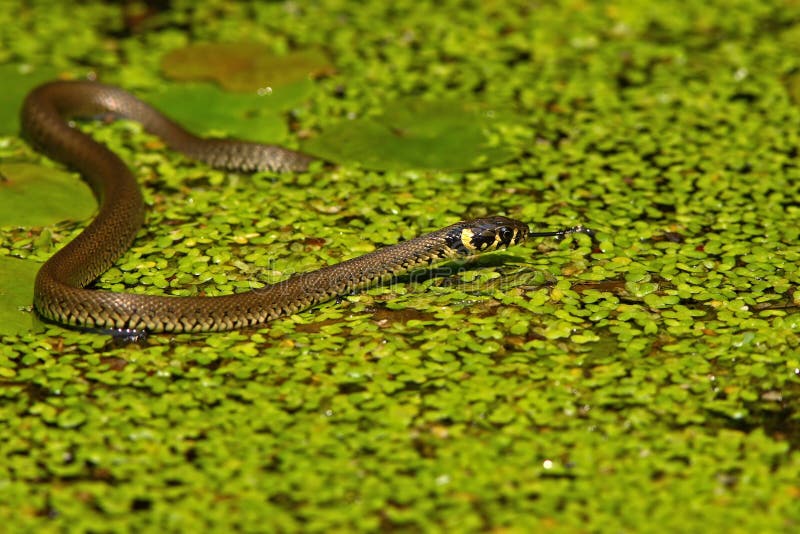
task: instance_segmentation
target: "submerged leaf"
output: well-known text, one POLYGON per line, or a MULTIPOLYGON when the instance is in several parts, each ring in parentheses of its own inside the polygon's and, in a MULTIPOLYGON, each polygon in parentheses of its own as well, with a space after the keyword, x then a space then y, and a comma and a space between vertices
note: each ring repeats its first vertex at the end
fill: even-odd
POLYGON ((0 79, 4 88, 0 92, 0 135, 15 135, 19 133, 19 114, 22 103, 27 93, 37 85, 56 77, 57 71, 52 68, 32 68, 27 66, 10 64, 8 65, 0 65, 0 79))
POLYGON ((311 82, 303 81, 283 87, 264 94, 238 94, 226 92, 211 84, 199 83, 177 85, 171 84, 162 91, 143 97, 152 105, 168 114, 173 119, 192 132, 199 135, 206 135, 224 132, 227 135, 254 142, 275 143, 282 141, 289 131, 282 113, 296 104, 306 97, 312 88, 311 82))
POLYGON ((174 50, 164 56, 161 64, 164 75, 175 80, 188 81, 213 80, 230 91, 251 92, 279 87, 306 80, 315 75, 332 72, 333 68, 324 53, 315 49, 293 52, 283 56, 277 56, 264 45, 256 43, 201 43, 174 50))
POLYGON ((484 168, 503 163, 516 157, 517 152, 513 147, 491 144, 488 133, 497 125, 511 122, 514 116, 506 111, 494 109, 484 104, 452 101, 429 101, 407 98, 387 105, 387 111, 377 118, 366 118, 340 122, 327 129, 317 137, 303 144, 304 151, 327 160, 342 164, 356 164, 371 170, 400 170, 415 169, 460 170, 484 168))
POLYGON ((71 173, 39 165, 22 163, 0 164, 0 225, 27 226, 43 226, 56 223, 67 219, 78 220, 88 218, 96 210, 96 202, 87 185, 71 173))
POLYGON ((23 333, 31 330, 34 319, 30 311, 34 280, 39 264, 33 262, 6 256, 0 256, 0 335, 14 335, 23 333))

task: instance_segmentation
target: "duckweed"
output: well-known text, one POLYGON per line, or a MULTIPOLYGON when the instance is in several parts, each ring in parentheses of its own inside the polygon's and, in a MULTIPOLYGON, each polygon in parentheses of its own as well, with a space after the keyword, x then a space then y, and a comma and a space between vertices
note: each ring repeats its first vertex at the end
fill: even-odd
MULTIPOLYGON (((323 49, 335 69, 320 74, 274 116, 282 142, 292 147, 323 138, 340 124, 382 115, 390 102, 490 102, 512 111, 515 120, 483 133, 489 145, 516 158, 489 162, 483 171, 421 169, 401 164, 383 172, 321 162, 296 175, 222 173, 170 152, 133 122, 89 123, 80 126, 116 151, 138 174, 148 206, 147 222, 130 251, 94 284, 99 288, 156 294, 230 294, 333 263, 465 218, 502 212, 547 230, 586 224, 597 235, 537 240, 501 253, 421 271, 248 331, 208 335, 154 335, 136 344, 118 344, 105 335, 46 324, 0 333, 0 519, 13 531, 465 531, 793 531, 800 522, 800 471, 798 258, 797 79, 799 7, 783 2, 542 3, 532 8, 528 2, 400 2, 236 3, 173 1, 168 12, 137 4, 10 2, 0 13, 0 61, 4 79, 29 67, 72 78, 93 74, 142 94, 159 93, 162 57, 191 43, 262 43, 279 55, 303 49, 323 49)), ((66 222, 5 222, 0 231, 0 257, 39 264, 82 229, 86 216, 76 212, 66 222)), ((4 114, 0 156, 5 164, 55 167, 18 138, 16 119, 4 114)), ((9 80, 13 110, 35 79, 9 80)), ((13 287, 16 279, 0 262, 0 280, 13 287)))

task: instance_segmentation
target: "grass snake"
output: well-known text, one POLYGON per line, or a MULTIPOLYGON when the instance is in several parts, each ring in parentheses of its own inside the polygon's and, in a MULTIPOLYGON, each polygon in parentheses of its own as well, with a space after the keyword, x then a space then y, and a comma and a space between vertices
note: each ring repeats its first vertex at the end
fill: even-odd
POLYGON ((54 81, 35 88, 26 97, 21 114, 22 133, 29 143, 44 154, 80 172, 99 201, 99 212, 83 232, 53 255, 40 269, 35 280, 34 308, 44 319, 68 325, 115 331, 177 332, 230 330, 253 326, 388 279, 416 267, 431 265, 435 261, 493 250, 522 242, 530 235, 561 235, 581 228, 532 234, 525 223, 498 216, 459 222, 446 228, 346 261, 292 277, 266 287, 232 295, 208 297, 159 296, 111 292, 86 288, 129 248, 144 221, 145 205, 134 175, 115 153, 72 126, 69 120, 110 116, 134 120, 142 124, 145 130, 161 138, 168 147, 214 167, 239 171, 300 171, 307 168, 311 157, 282 147, 225 139, 203 139, 190 133, 152 107, 122 89, 91 81, 54 81))

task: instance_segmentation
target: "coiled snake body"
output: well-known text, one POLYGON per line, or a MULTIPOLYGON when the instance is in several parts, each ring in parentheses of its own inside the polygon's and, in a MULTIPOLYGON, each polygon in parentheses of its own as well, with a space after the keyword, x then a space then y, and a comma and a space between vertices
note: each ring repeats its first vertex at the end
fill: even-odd
MULTIPOLYGON (((160 137, 171 148, 214 167, 245 171, 268 170, 304 170, 311 159, 303 154, 275 146, 228 140, 207 140, 195 136, 122 89, 98 83, 56 81, 39 86, 27 96, 21 112, 22 133, 38 150, 82 173, 100 203, 98 215, 81 234, 51 257, 40 269, 35 282, 34 307, 45 319, 69 325, 115 330, 179 331, 215 331, 236 329, 259 324, 392 277, 410 269, 447 258, 494 250, 520 243, 530 234, 526 224, 500 216, 461 222, 426 235, 343 262, 292 277, 280 283, 234 295, 211 297, 171 297, 109 292, 85 288, 119 258, 131 244, 144 219, 144 202, 134 176, 117 155, 67 123, 70 118, 90 118, 109 114, 138 121, 149 132, 160 137)), ((554 232, 536 235, 558 235, 554 232)))

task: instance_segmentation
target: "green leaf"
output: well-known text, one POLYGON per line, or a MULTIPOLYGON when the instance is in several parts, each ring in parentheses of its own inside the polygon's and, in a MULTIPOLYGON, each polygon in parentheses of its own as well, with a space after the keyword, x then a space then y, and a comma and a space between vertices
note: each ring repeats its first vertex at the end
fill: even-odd
POLYGON ((37 263, 7 256, 0 256, 0 335, 15 335, 30 331, 34 323, 35 317, 31 311, 34 280, 39 264, 37 263))
POLYGON ((328 59, 322 51, 314 49, 298 51, 283 55, 276 55, 266 46, 256 43, 199 43, 170 51, 162 59, 161 66, 165 75, 173 80, 188 81, 213 80, 229 91, 246 92, 254 92, 268 88, 274 89, 309 79, 311 76, 332 72, 333 68, 328 59))
POLYGON ((35 68, 25 65, 6 64, 8 65, 0 65, 0 79, 4 88, 0 92, 0 135, 17 135, 20 129, 19 115, 23 100, 29 91, 36 86, 48 80, 55 78, 58 71, 52 68, 35 68))
POLYGON ((341 122, 330 127, 317 137, 303 144, 304 151, 323 159, 342 164, 353 164, 374 170, 404 170, 413 169, 462 170, 486 168, 506 162, 517 156, 517 150, 509 146, 491 143, 489 134, 491 129, 512 121, 514 116, 504 110, 494 109, 485 104, 453 101, 429 101, 407 98, 386 105, 387 111, 377 118, 365 118, 341 122))
POLYGON ((96 202, 87 185, 73 174, 68 172, 39 165, 23 163, 0 164, 0 226, 44 226, 67 220, 82 220, 91 216, 96 209, 96 202))
POLYGON ((148 102, 194 133, 200 135, 210 135, 224 133, 240 139, 256 142, 275 143, 284 140, 288 132, 286 121, 282 115, 284 111, 298 104, 308 95, 313 87, 310 81, 301 81, 261 94, 237 94, 224 91, 210 83, 170 84, 163 91, 143 96, 148 102))

